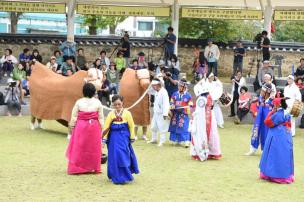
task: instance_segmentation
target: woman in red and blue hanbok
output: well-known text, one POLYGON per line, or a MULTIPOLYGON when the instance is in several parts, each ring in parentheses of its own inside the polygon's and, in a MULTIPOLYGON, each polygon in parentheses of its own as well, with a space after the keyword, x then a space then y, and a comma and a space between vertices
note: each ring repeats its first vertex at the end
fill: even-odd
POLYGON ((115 184, 124 184, 134 180, 132 174, 138 174, 139 172, 137 161, 133 148, 131 144, 135 141, 134 122, 131 113, 127 110, 123 108, 123 98, 118 95, 114 95, 112 100, 115 110, 110 112, 107 117, 104 125, 105 129, 104 133, 103 141, 107 143, 108 151, 108 161, 107 174, 109 179, 115 184))
POLYGON ((172 95, 170 102, 172 115, 169 129, 170 135, 170 141, 180 144, 183 143, 185 147, 189 147, 191 138, 189 130, 189 126, 190 120, 191 109, 193 105, 191 93, 187 92, 187 81, 182 79, 179 83, 179 90, 172 95))
POLYGON ((273 99, 270 95, 273 90, 271 85, 266 84, 262 87, 258 102, 258 110, 257 114, 252 130, 251 140, 250 151, 245 155, 252 155, 257 151, 260 144, 261 144, 261 150, 263 151, 265 143, 269 128, 268 126, 264 124, 264 121, 273 107, 272 101, 273 99))
POLYGON ((269 127, 268 133, 260 163, 260 178, 270 181, 278 183, 290 183, 294 182, 294 170, 293 147, 293 143, 291 131, 291 116, 284 111, 284 107, 286 110, 286 104, 284 99, 280 98, 275 98, 273 102, 274 102, 275 108, 272 112, 270 112, 265 121, 265 125, 269 127))

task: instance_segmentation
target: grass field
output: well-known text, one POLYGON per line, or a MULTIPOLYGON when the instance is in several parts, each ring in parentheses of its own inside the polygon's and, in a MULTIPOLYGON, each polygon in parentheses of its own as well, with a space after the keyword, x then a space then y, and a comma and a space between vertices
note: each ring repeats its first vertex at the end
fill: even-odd
POLYGON ((223 158, 219 160, 210 160, 206 162, 198 162, 190 159, 188 149, 172 146, 168 143, 160 149, 154 145, 148 145, 140 140, 133 145, 139 162, 140 174, 135 176, 135 181, 127 185, 114 185, 108 181, 106 173, 106 165, 102 165, 103 173, 99 175, 88 175, 70 176, 66 174, 66 166, 65 151, 67 144, 66 129, 53 121, 48 121, 44 123, 46 130, 39 130, 31 131, 28 126, 29 117, 14 118, 0 117, 0 201, 210 201, 214 202, 221 201, 257 201, 261 202, 266 201, 304 201, 304 132, 299 130, 294 140, 295 164, 295 183, 288 185, 283 185, 266 182, 258 178, 260 154, 250 157, 242 155, 248 151, 249 138, 251 126, 247 125, 236 126, 231 123, 226 123, 226 128, 220 131, 223 158))

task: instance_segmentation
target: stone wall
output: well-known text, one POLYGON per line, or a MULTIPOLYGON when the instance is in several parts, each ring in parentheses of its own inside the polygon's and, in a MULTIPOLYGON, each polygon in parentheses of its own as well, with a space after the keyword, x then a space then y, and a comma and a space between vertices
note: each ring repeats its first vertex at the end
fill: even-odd
MULTIPOLYGON (((5 48, 12 48, 14 56, 18 56, 24 48, 28 48, 31 50, 37 48, 40 52, 43 58, 43 62, 46 63, 54 51, 58 49, 58 45, 52 44, 38 44, 40 45, 32 44, 6 44, 0 43, 0 55, 3 55, 5 48)), ((295 64, 295 68, 297 66, 301 57, 304 57, 304 53, 300 52, 278 51, 272 51, 271 54, 274 55, 282 55, 284 59, 283 61, 282 68, 283 76, 286 76, 291 73, 291 68, 292 64, 295 64)), ((219 64, 219 76, 230 76, 232 71, 233 55, 233 50, 229 49, 221 49, 221 54, 219 64)), ((181 63, 182 67, 182 71, 185 72, 189 75, 191 74, 193 59, 193 47, 179 47, 179 56, 181 63)), ((95 45, 81 45, 77 48, 84 48, 86 57, 89 62, 93 62, 99 55, 99 52, 104 49, 108 52, 108 57, 115 47, 95 45)), ((162 52, 161 48, 137 48, 132 48, 131 55, 135 57, 137 53, 141 51, 145 52, 147 56, 157 62, 161 58, 162 52)), ((249 61, 256 57, 256 51, 248 51, 244 61, 244 73, 247 74, 250 68, 249 61)), ((256 64, 251 71, 255 76, 256 70, 256 64)), ((111 57, 114 58, 114 55, 111 57)))

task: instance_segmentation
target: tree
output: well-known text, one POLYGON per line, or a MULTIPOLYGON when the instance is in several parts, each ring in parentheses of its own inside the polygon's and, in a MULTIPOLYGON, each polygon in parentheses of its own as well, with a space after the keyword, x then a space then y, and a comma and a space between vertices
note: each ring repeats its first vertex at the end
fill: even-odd
POLYGON ((275 33, 272 34, 274 40, 279 41, 283 41, 300 42, 304 42, 304 26, 303 22, 291 21, 279 21, 275 22, 275 29, 276 29, 275 33))
POLYGON ((83 26, 88 26, 89 28, 89 34, 92 35, 96 35, 97 33, 97 29, 104 29, 109 27, 110 31, 110 34, 115 34, 115 31, 118 24, 123 21, 128 17, 126 16, 103 16, 89 15, 85 15, 87 16, 83 16, 83 26))
POLYGON ((11 33, 15 34, 16 32, 17 34, 17 26, 19 19, 22 15, 22 13, 18 12, 10 12, 10 29, 11 33))
MULTIPOLYGON (((192 38, 199 39, 199 38, 203 39, 212 38, 216 41, 220 41, 227 42, 232 40, 236 40, 240 39, 245 40, 252 40, 256 34, 262 30, 262 23, 258 21, 238 20, 219 20, 199 19, 181 18, 179 24, 179 37, 184 38, 192 38)), ((167 24, 167 25, 171 24, 170 19, 168 18, 159 18, 160 23, 167 24)))

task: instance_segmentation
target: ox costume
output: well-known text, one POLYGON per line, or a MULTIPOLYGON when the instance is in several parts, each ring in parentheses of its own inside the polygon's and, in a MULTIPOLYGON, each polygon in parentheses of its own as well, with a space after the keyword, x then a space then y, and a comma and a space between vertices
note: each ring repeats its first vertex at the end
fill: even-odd
MULTIPOLYGON (((259 96, 258 105, 258 110, 256 118, 252 129, 251 142, 250 151, 245 155, 250 155, 254 154, 257 150, 260 144, 261 144, 261 150, 263 151, 269 127, 265 125, 264 121, 266 118, 268 114, 272 109, 273 108, 272 97, 265 98, 265 97, 261 95, 259 96)), ((266 84, 262 86, 262 91, 266 92, 267 91, 270 95, 273 91, 271 84, 266 84)))
POLYGON ((193 114, 193 121, 191 125, 191 137, 190 154, 193 159, 203 161, 209 159, 207 158, 212 158, 217 159, 221 158, 220 140, 219 136, 215 117, 212 108, 212 100, 211 96, 208 91, 207 83, 203 80, 194 87, 194 91, 197 98, 195 111, 193 114))
MULTIPOLYGON (((286 100, 287 107, 287 111, 290 113, 294 103, 296 100, 301 102, 302 97, 299 89, 294 82, 292 84, 288 85, 284 88, 284 97, 288 98, 290 98, 286 100)), ((295 125, 295 119, 292 115, 291 122, 291 128, 292 136, 295 136, 295 130, 296 132, 295 125)), ((294 76, 290 75, 289 74, 288 79, 294 80, 294 76)))
MULTIPOLYGON (((291 117, 283 108, 279 108, 275 111, 270 112, 265 121, 265 123, 269 128, 269 129, 264 149, 261 159, 260 164, 260 178, 270 181, 278 183, 292 183, 294 180, 294 169, 293 148, 293 144, 292 135, 290 129, 290 121, 291 117)), ((280 106, 281 102, 281 98, 275 98, 273 102, 275 105, 280 106)))
MULTIPOLYGON (((153 116, 151 124, 152 138, 148 143, 156 143, 157 141, 157 134, 159 131, 160 135, 160 139, 159 146, 162 146, 163 142, 164 144, 166 140, 166 134, 168 131, 170 122, 167 118, 170 110, 170 103, 168 93, 164 87, 163 88, 163 85, 159 91, 155 93, 155 98, 153 110, 153 116)), ((152 80, 152 85, 162 85, 161 81, 157 80, 152 80)))
POLYGON ((189 147, 190 142, 190 138, 189 125, 190 119, 189 117, 191 113, 191 109, 193 105, 192 98, 191 94, 186 90, 187 82, 185 81, 179 81, 179 86, 185 88, 183 92, 178 91, 174 93, 173 94, 170 101, 172 116, 169 129, 170 135, 170 141, 171 141, 178 144, 185 143, 185 147, 189 147))

